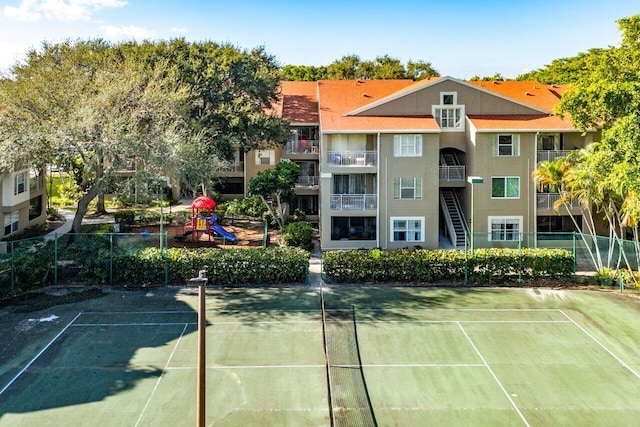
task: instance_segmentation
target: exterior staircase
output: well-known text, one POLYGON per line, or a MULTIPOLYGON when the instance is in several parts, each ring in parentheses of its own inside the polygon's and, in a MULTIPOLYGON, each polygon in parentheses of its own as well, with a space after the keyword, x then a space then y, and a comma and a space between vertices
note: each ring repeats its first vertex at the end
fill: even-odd
POLYGON ((453 246, 460 248, 460 247, 464 248, 466 237, 469 232, 465 217, 458 198, 454 191, 445 189, 440 189, 440 205, 444 216, 449 238, 453 246))

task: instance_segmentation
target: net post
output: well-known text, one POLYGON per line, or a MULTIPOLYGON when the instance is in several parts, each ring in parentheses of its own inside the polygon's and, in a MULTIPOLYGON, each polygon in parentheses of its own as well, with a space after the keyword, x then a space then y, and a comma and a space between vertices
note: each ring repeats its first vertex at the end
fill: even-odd
POLYGON ((323 346, 325 357, 325 364, 327 385, 328 395, 328 401, 330 421, 330 426, 333 427, 335 426, 335 421, 333 409, 333 399, 331 389, 331 382, 330 365, 328 351, 327 337, 326 316, 323 292, 322 280, 320 283, 320 292, 321 314, 322 324, 323 342, 323 346))

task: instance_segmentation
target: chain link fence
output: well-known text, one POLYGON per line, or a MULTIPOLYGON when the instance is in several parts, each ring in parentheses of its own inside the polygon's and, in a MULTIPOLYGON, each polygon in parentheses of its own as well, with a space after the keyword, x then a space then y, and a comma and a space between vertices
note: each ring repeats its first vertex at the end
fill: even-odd
MULTIPOLYGON (((42 237, 0 243, 0 295, 16 293, 47 285, 92 283, 114 285, 113 258, 119 254, 126 253, 136 253, 150 247, 167 248, 168 238, 166 233, 144 233, 70 233, 50 238, 42 237)), ((165 274, 165 285, 169 282, 165 274)))

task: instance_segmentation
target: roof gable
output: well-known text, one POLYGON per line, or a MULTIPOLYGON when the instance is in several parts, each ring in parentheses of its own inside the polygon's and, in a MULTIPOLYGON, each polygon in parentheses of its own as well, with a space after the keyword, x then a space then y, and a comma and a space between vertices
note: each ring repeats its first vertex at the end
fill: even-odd
POLYGON ((458 104, 467 106, 467 113, 488 114, 550 114, 554 105, 558 102, 560 96, 554 96, 550 90, 544 90, 534 91, 535 82, 502 82, 494 88, 462 81, 448 76, 440 78, 416 82, 384 97, 352 110, 346 114, 354 116, 361 115, 418 115, 431 114, 431 106, 440 104, 439 96, 440 92, 452 91, 466 93, 458 98, 458 104), (531 92, 527 96, 525 88, 529 88, 531 92), (512 88, 511 83, 522 87, 512 88), (522 97, 515 96, 522 91, 522 97))

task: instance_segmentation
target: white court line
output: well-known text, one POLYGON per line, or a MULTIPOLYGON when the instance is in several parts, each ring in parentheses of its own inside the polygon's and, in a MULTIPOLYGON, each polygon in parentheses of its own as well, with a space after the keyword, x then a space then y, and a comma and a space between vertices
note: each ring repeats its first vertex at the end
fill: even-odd
POLYGON ((197 315, 197 313, 193 311, 177 310, 172 311, 168 310, 166 311, 117 311, 99 312, 95 311, 89 312, 84 312, 84 315, 105 315, 112 314, 110 315, 132 314, 190 314, 197 315))
MULTIPOLYGON (((389 367, 396 368, 437 368, 456 367, 460 368, 469 367, 481 367, 485 368, 486 364, 365 364, 361 367, 370 368, 385 368, 389 367)), ((324 364, 313 365, 312 363, 308 365, 244 365, 222 366, 207 366, 207 369, 219 370, 238 369, 272 369, 295 368, 301 368, 305 369, 310 368, 325 368, 324 364)), ((197 367, 189 366, 176 366, 172 367, 168 367, 167 370, 195 370, 197 367)), ((346 368, 359 368, 361 365, 336 365, 332 364, 331 367, 346 368)))
MULTIPOLYGON (((226 366, 207 366, 206 369, 218 370, 239 369, 237 370, 248 369, 283 369, 300 368, 304 369, 315 368, 323 368, 326 366, 323 364, 319 364, 315 365, 248 365, 226 366)), ((194 366, 176 366, 172 367, 168 367, 167 370, 194 370, 197 368, 194 366)))
POLYGON ((456 323, 454 324, 463 323, 520 323, 572 323, 568 320, 458 320, 454 319, 450 320, 360 320, 359 318, 358 323, 432 323, 436 324, 443 323, 456 323))
POLYGON ((77 319, 81 316, 82 312, 80 312, 41 350, 36 356, 32 358, 26 366, 8 383, 5 387, 0 390, 0 396, 22 375, 42 354, 63 334, 75 321, 77 319))
POLYGON ((569 316, 562 310, 559 311, 568 318, 567 319, 576 326, 584 333, 596 343, 604 350, 612 356, 622 366, 628 370, 636 377, 640 380, 640 374, 632 369, 630 366, 623 361, 596 338, 590 333, 569 316))
POLYGON ((527 427, 531 426, 530 425, 511 397, 499 380, 498 378, 484 358, 479 350, 469 336, 463 327, 462 324, 458 323, 458 326, 465 336, 492 376, 507 398, 522 420, 527 427))
POLYGON ((139 425, 160 383, 175 353, 188 326, 188 324, 184 324, 184 327, 166 363, 163 371, 158 378, 154 387, 135 425, 135 427, 139 425))
POLYGON ((120 327, 125 326, 174 326, 181 325, 179 326, 186 325, 196 325, 198 322, 178 322, 174 323, 170 322, 164 323, 148 323, 142 322, 144 323, 81 323, 72 326, 77 328, 88 327, 97 327, 116 326, 120 327))

